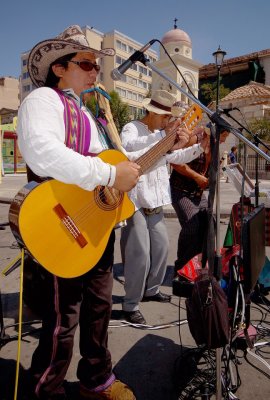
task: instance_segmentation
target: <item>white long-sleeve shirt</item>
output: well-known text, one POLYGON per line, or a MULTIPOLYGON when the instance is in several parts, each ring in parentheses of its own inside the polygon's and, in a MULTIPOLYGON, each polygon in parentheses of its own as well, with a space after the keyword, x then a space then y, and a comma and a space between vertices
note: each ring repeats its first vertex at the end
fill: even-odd
MULTIPOLYGON (((58 94, 51 88, 43 87, 35 90, 27 96, 20 107, 18 115, 18 126, 17 130, 19 147, 25 161, 34 173, 42 177, 48 176, 65 183, 75 184, 87 190, 92 190, 99 185, 107 185, 111 173, 110 186, 114 184, 116 171, 114 166, 111 167, 98 157, 84 156, 65 146, 64 106, 58 94)), ((96 126, 90 113, 83 107, 82 109, 90 120, 91 130, 91 137, 89 153, 98 154, 104 150, 104 145, 100 140, 96 126)), ((149 149, 145 148, 146 149, 130 153, 123 151, 130 160, 134 161, 149 149)), ((161 138, 160 132, 157 132, 151 139, 149 143, 151 146, 161 138)), ((78 102, 79 98, 70 90, 70 91, 78 102)))
MULTIPOLYGON (((159 162, 154 165, 147 173, 141 176, 136 186, 129 192, 129 196, 135 205, 135 209, 144 208, 154 208, 171 203, 171 199, 169 179, 167 164, 168 163, 180 164, 187 163, 198 157, 203 152, 203 148, 198 143, 192 146, 184 149, 174 151, 162 157, 159 162)), ((152 133, 145 124, 139 121, 133 121, 125 125, 121 133, 122 146, 124 147, 127 152, 142 150, 154 141, 158 132, 162 137, 164 133, 159 131, 152 133)))

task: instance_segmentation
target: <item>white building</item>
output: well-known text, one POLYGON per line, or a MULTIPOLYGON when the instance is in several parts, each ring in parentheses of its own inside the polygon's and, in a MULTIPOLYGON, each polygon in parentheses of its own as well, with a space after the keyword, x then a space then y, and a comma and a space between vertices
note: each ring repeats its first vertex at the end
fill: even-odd
MULTIPOLYGON (((174 28, 166 33, 161 40, 162 46, 160 44, 160 59, 155 62, 155 66, 167 75, 184 89, 186 90, 188 84, 195 97, 198 97, 198 90, 199 69, 202 65, 202 64, 192 59, 192 43, 188 34, 182 30, 177 28, 175 24, 174 28), (166 53, 167 52, 180 71, 178 71, 166 53)), ((154 72, 153 73, 152 89, 166 89, 176 95, 178 100, 184 101, 188 103, 190 102, 187 97, 174 87, 167 81, 154 72)))

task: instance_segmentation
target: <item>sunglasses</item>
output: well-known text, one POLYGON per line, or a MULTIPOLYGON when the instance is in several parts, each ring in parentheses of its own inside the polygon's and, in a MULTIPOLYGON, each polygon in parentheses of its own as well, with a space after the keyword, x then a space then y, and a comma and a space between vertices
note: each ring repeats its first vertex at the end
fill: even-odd
POLYGON ((69 62, 73 63, 77 65, 83 70, 89 72, 87 71, 92 71, 94 68, 96 72, 99 72, 100 70, 100 65, 93 63, 89 61, 79 61, 71 60, 67 62, 69 62))

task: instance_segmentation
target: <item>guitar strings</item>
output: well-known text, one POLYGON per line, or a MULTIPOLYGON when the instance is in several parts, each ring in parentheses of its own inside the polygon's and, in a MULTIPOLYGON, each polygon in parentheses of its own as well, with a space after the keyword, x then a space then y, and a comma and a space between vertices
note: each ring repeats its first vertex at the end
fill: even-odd
MULTIPOLYGON (((192 106, 190 110, 189 109, 183 118, 182 116, 183 119, 180 125, 167 135, 160 141, 151 149, 145 154, 140 157, 136 162, 140 165, 144 163, 145 163, 146 168, 149 164, 151 165, 149 158, 149 153, 158 150, 160 151, 152 156, 153 160, 155 156, 158 160, 159 157, 163 155, 162 152, 162 148, 165 142, 169 148, 173 144, 174 136, 178 128, 183 126, 184 124, 189 127, 187 128, 192 128, 201 119, 200 116, 196 110, 197 110, 197 105, 196 107, 192 106), (160 150, 158 149, 161 148, 160 150)), ((142 167, 143 172, 148 169, 147 168, 144 170, 142 167)))
MULTIPOLYGON (((78 212, 73 215, 70 215, 70 216, 74 222, 79 223, 83 223, 86 218, 90 215, 94 215, 97 210, 97 203, 94 196, 91 199, 89 195, 89 199, 92 201, 88 204, 87 204, 79 209, 78 212)), ((110 206, 110 203, 105 200, 109 198, 110 196, 113 200, 116 196, 117 198, 112 205, 112 207, 108 209, 108 211, 112 211, 113 210, 115 205, 119 200, 121 196, 121 192, 116 193, 116 190, 114 189, 113 188, 114 192, 117 196, 113 195, 110 191, 110 188, 104 187, 103 187, 97 196, 99 197, 100 201, 107 204, 107 206, 110 206), (103 192, 106 191, 106 193, 103 192)))

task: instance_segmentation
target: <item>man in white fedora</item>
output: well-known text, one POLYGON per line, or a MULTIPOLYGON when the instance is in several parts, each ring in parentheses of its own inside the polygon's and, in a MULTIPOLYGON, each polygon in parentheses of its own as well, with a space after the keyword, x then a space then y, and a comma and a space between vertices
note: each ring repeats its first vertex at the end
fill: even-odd
MULTIPOLYGON (((163 281, 166 272, 169 241, 163 214, 163 206, 171 203, 169 179, 167 163, 182 164, 197 158, 203 151, 203 147, 206 146, 207 140, 203 139, 203 142, 184 149, 173 151, 166 155, 140 178, 138 184, 128 193, 135 206, 136 212, 127 222, 121 233, 121 250, 124 267, 125 285, 125 294, 123 304, 124 315, 127 321, 136 324, 146 324, 145 319, 139 308, 140 301, 170 302, 170 295, 160 292, 160 286, 163 281)), ((140 150, 150 145, 157 134, 161 138, 165 137, 171 123, 167 124, 172 115, 172 107, 176 100, 174 95, 164 90, 155 90, 150 98, 144 99, 143 105, 146 110, 146 114, 142 119, 133 121, 125 125, 121 133, 122 145, 129 152, 140 150)), ((190 133, 187 129, 183 129, 189 138, 190 133)), ((182 143, 178 147, 184 147, 186 143, 182 143)))

